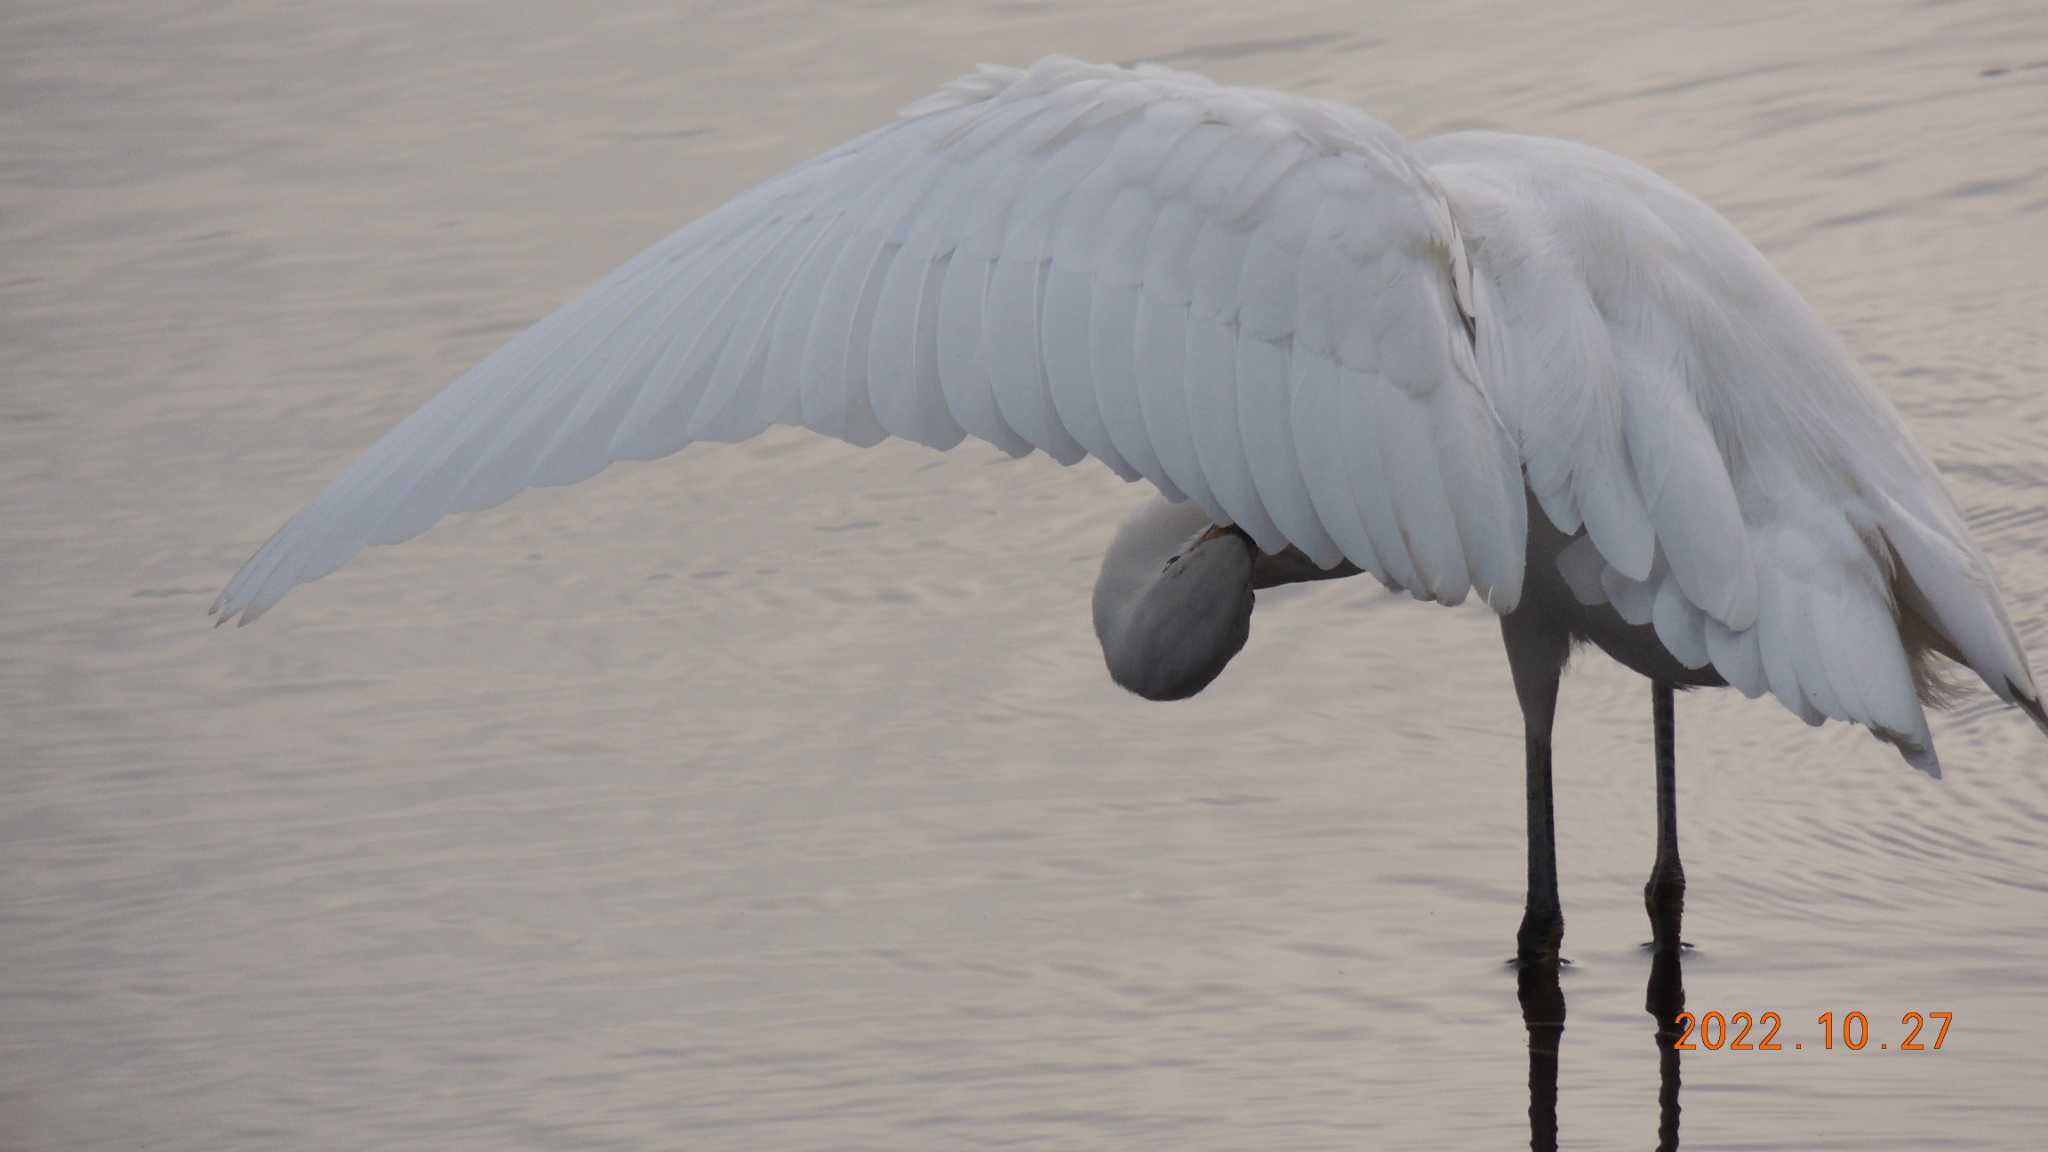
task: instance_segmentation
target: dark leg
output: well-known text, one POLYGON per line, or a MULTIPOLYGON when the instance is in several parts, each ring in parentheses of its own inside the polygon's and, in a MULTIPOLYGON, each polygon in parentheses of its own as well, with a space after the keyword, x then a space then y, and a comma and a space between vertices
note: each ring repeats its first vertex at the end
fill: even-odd
POLYGON ((1570 644, 1565 633, 1550 622, 1516 613, 1502 619, 1502 628, 1525 725, 1527 829, 1527 884, 1524 916, 1518 935, 1518 961, 1524 964, 1557 964, 1564 928, 1558 886, 1551 778, 1551 737, 1558 687, 1570 644))
POLYGON ((1518 934, 1518 959, 1526 963, 1557 963, 1564 929, 1558 886, 1551 774, 1551 750, 1548 741, 1531 732, 1525 733, 1527 832, 1527 883, 1524 915, 1518 934))
POLYGON ((1645 888, 1645 903, 1653 928, 1653 947, 1661 952, 1678 947, 1685 883, 1678 850, 1675 802, 1675 726, 1673 686, 1664 681, 1653 682, 1653 713, 1655 732, 1656 782, 1658 825, 1656 858, 1651 877, 1645 888))

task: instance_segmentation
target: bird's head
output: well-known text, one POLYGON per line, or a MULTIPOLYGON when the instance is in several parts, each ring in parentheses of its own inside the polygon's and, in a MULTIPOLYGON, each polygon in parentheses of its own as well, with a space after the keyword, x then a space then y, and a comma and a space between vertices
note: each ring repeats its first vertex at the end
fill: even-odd
POLYGON ((1238 528, 1213 526, 1199 507, 1155 500, 1121 526, 1106 555, 1093 595, 1094 625, 1114 682, 1147 699, 1159 701, 1186 699, 1207 687, 1247 642, 1253 605, 1253 564, 1258 550, 1238 528))

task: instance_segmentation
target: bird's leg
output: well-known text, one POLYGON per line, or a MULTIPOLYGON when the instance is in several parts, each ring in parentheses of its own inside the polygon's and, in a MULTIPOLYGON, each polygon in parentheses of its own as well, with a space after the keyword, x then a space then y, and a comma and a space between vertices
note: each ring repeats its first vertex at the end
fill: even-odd
POLYGON ((1527 829, 1527 884, 1524 915, 1518 934, 1517 961, 1523 964, 1558 964, 1564 925, 1559 896, 1551 776, 1551 737, 1559 682, 1569 649, 1569 636, 1552 622, 1520 611, 1503 618, 1502 628, 1525 725, 1527 829))
POLYGON ((1526 964, 1557 964, 1564 927, 1558 888, 1551 775, 1551 751, 1548 739, 1538 736, 1533 730, 1525 733, 1527 828, 1527 882, 1524 916, 1517 935, 1517 959, 1526 964))
POLYGON ((1653 948, 1661 952, 1678 947, 1685 886, 1684 871, 1679 857, 1675 800, 1675 719, 1673 686, 1667 681, 1655 681, 1652 686, 1656 769, 1656 793, 1658 817, 1656 860, 1644 892, 1646 908, 1653 926, 1653 948))

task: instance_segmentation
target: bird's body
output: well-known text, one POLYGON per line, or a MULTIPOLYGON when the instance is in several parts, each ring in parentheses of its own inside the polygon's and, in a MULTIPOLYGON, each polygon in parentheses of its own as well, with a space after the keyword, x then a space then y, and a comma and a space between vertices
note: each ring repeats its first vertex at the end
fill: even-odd
POLYGON ((1774 697, 1813 724, 1832 717, 1865 725, 1926 771, 1939 771, 1923 710, 1934 654, 1957 660, 2048 727, 1990 570, 1930 464, 1892 409, 1798 295, 1732 227, 1699 202, 1629 161, 1562 141, 1471 132, 1410 144, 1357 110, 1157 69, 1126 70, 1051 58, 1026 71, 985 68, 905 110, 902 119, 789 171, 667 239, 516 339, 394 430, 248 561, 214 607, 245 622, 369 544, 409 539, 446 513, 494 505, 528 486, 574 483, 618 459, 664 456, 696 440, 743 440, 776 423, 800 424, 862 446, 892 435, 947 449, 967 435, 1071 464, 1088 455, 1189 510, 1152 512, 1110 552, 1095 615, 1114 676, 1151 696, 1197 692, 1243 644, 1255 586, 1363 570, 1422 599, 1456 604, 1474 590, 1501 614, 1531 736, 1531 834, 1536 832, 1537 729, 1547 835, 1549 702, 1569 644, 1589 640, 1658 684, 1666 720, 1670 686, 1725 684, 1774 697))

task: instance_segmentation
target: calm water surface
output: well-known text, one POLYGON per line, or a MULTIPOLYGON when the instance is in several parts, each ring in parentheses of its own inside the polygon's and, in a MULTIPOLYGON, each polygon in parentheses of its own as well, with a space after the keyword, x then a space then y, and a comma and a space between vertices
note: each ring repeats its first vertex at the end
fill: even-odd
MULTIPOLYGON (((1492 621, 1342 585, 1265 598, 1248 652, 1197 702, 1157 707, 1116 693, 1101 669, 1085 606, 1099 550, 1140 493, 1102 472, 894 446, 864 454, 792 433, 609 472, 367 555, 246 631, 210 632, 203 609, 242 558, 377 435, 505 338, 667 230, 984 59, 1147 58, 1360 103, 1411 135, 1482 125, 1579 137, 1645 161, 1724 210, 1838 327, 1941 465, 1999 572, 2024 639, 2048 654, 2048 9, 2029 0, 1941 4, 1508 5, 881 3, 328 5, 16 0, 0 12, 0 1147, 11 1149, 1512 1148, 1529 1140, 1531 1052, 1509 954, 1523 875, 1519 725, 1492 621)), ((1785 1053, 1685 1055, 1677 1098, 1653 1034, 1640 890, 1654 844, 1646 685, 1592 657, 1566 685, 1557 781, 1568 956, 1554 1113, 1568 1148, 1650 1148, 1672 1122, 1692 1149, 2037 1149, 2048 1124, 2048 745, 1980 693, 1936 724, 1950 778, 1929 782, 1865 735, 1720 693, 1680 701, 1682 823, 1691 888, 1682 992, 1690 1009, 1782 1013, 1785 1053), (1953 1012, 1943 1052, 1899 1054, 1901 1015, 1953 1012), (1867 1014, 1868 1049, 1818 1051, 1820 1012, 1867 1014)))

